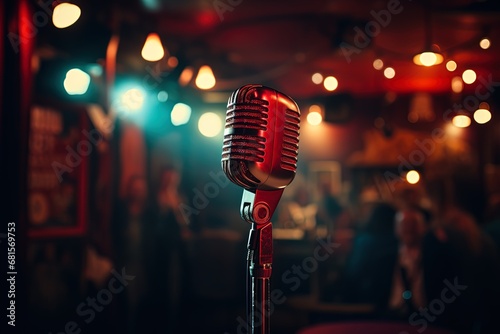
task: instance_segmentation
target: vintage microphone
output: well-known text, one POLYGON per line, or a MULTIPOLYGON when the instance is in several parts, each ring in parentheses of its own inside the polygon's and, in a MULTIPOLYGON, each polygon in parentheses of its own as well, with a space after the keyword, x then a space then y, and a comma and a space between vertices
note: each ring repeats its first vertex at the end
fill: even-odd
POLYGON ((232 94, 228 101, 221 163, 226 176, 234 183, 244 188, 240 210, 242 218, 251 224, 248 243, 248 271, 247 290, 248 302, 247 309, 248 323, 252 334, 270 334, 270 280, 272 268, 272 225, 270 221, 285 188, 295 177, 297 166, 300 120, 300 112, 296 103, 289 97, 273 89, 260 85, 251 84, 241 87, 232 94))

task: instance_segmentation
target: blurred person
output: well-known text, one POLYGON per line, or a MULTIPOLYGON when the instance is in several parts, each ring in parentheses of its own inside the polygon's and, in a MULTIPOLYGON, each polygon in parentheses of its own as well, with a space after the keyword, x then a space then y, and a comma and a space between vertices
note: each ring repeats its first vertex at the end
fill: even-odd
POLYGON ((190 237, 190 230, 182 215, 180 208, 183 198, 179 190, 181 174, 174 166, 163 166, 160 172, 158 186, 155 196, 155 231, 153 260, 155 265, 152 274, 151 289, 153 293, 153 303, 156 307, 151 314, 152 320, 158 325, 151 328, 163 328, 166 333, 177 333, 180 329, 180 318, 181 302, 185 292, 188 275, 187 270, 187 257, 185 245, 185 240, 190 237))
POLYGON ((499 329, 494 318, 499 309, 497 300, 500 296, 498 284, 499 279, 498 262, 498 255, 490 238, 483 233, 472 216, 458 208, 450 208, 445 210, 435 222, 432 230, 424 237, 422 253, 424 277, 424 285, 427 301, 442 300, 443 292, 450 284, 459 287, 452 302, 446 304, 444 310, 438 315, 433 316, 435 324, 447 327, 459 333, 498 333, 499 329))
POLYGON ((311 232, 316 226, 316 216, 318 208, 317 204, 312 202, 310 194, 306 186, 302 187, 297 187, 294 192, 293 197, 287 202, 283 203, 279 216, 278 221, 281 226, 285 228, 299 228, 307 232, 311 232))
POLYGON ((401 210, 411 209, 418 210, 423 216, 425 223, 430 226, 432 219, 432 213, 429 207, 430 207, 429 199, 425 196, 425 192, 423 188, 418 185, 411 185, 404 182, 396 188, 395 193, 396 206, 401 210))
POLYGON ((397 313, 409 315, 417 309, 426 305, 426 301, 423 278, 422 257, 422 241, 428 229, 423 214, 418 209, 407 209, 396 213, 395 234, 399 241, 398 259, 394 271, 394 277, 392 283, 392 290, 389 302, 389 308, 397 313))
POLYGON ((386 310, 391 288, 391 283, 398 252, 398 241, 394 234, 394 229, 396 210, 393 206, 387 203, 379 203, 374 205, 366 223, 362 229, 354 238, 352 251, 347 260, 343 275, 343 300, 346 302, 374 304, 378 309, 386 310))
POLYGON ((125 196, 123 200, 118 200, 115 206, 112 225, 113 244, 115 268, 124 268, 129 275, 135 276, 134 280, 128 284, 122 298, 122 312, 127 320, 124 331, 131 333, 136 333, 143 322, 143 318, 150 303, 150 294, 148 290, 152 277, 150 273, 153 263, 152 259, 154 254, 153 241, 154 232, 150 213, 150 209, 147 205, 147 185, 145 177, 138 175, 134 175, 129 178, 125 190, 125 196))
POLYGON ((322 182, 319 188, 320 192, 320 197, 318 202, 317 219, 318 226, 325 226, 329 235, 333 235, 333 232, 338 222, 339 218, 344 211, 344 209, 335 195, 331 192, 331 186, 330 182, 322 182))
POLYGON ((495 244, 499 252, 500 250, 500 194, 494 194, 489 197, 487 212, 486 215, 486 223, 484 227, 484 231, 489 235, 495 244))
POLYGON ((492 273, 488 273, 493 277, 492 281, 494 289, 491 293, 491 297, 489 300, 494 304, 490 306, 490 317, 488 322, 485 326, 490 332, 500 332, 500 325, 495 325, 497 322, 495 316, 500 313, 500 304, 497 302, 500 298, 500 287, 498 287, 498 283, 500 280, 500 193, 490 195, 488 203, 488 207, 486 215, 487 219, 486 223, 483 228, 486 235, 491 240, 495 247, 495 252, 491 251, 492 273))

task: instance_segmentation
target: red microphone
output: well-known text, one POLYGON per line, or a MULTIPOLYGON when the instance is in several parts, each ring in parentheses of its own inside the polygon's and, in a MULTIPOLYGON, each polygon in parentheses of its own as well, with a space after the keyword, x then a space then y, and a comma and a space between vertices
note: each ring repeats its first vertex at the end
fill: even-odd
MULTIPOLYGON (((222 155, 222 168, 229 179, 249 192, 265 197, 263 200, 269 201, 267 208, 261 209, 259 214, 254 217, 244 210, 242 202, 242 217, 247 221, 252 222, 269 220, 275 210, 284 189, 295 177, 297 165, 300 123, 300 112, 298 106, 290 97, 271 88, 260 85, 251 84, 241 87, 232 94, 228 101, 222 155)), ((252 197, 244 191, 244 197, 252 197)))
POLYGON ((270 334, 270 279, 272 268, 272 226, 270 220, 277 206, 285 187, 293 181, 297 168, 300 121, 300 112, 298 106, 290 97, 271 88, 260 85, 251 84, 241 87, 232 94, 228 101, 221 162, 224 172, 232 182, 244 188, 240 212, 243 219, 252 224, 248 242, 248 272, 252 281, 247 283, 248 302, 247 306, 249 322, 248 326, 253 334, 270 334))

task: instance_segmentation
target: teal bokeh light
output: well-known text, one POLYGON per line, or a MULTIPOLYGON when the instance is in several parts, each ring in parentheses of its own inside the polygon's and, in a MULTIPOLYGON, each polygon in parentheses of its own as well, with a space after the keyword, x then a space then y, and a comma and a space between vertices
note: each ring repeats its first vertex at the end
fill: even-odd
POLYGON ((83 71, 77 68, 73 68, 67 72, 64 80, 63 85, 66 91, 70 95, 82 95, 86 93, 89 87, 90 81, 90 75, 83 71))

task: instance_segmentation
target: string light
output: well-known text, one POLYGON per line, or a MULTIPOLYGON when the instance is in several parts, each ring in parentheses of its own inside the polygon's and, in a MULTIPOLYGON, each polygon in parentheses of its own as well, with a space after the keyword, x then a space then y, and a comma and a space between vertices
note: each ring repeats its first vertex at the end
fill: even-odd
POLYGON ((457 63, 455 61, 451 60, 447 62, 446 65, 447 70, 451 72, 455 71, 457 68, 457 63))
POLYGON ((321 84, 323 81, 323 75, 320 73, 314 73, 311 78, 312 82, 317 85, 321 84))
POLYGON ((380 59, 376 59, 373 61, 373 65, 374 69, 379 70, 381 70, 383 68, 384 64, 382 60, 380 59))
POLYGON ((486 50, 487 49, 491 46, 491 43, 489 39, 487 38, 483 38, 480 42, 479 44, 481 48, 486 50))
POLYGON ((325 78, 323 83, 326 90, 331 91, 333 91, 337 89, 338 85, 338 80, 333 76, 329 76, 325 78))
POLYGON ((396 72, 395 72, 394 68, 390 67, 387 67, 384 71, 384 75, 387 79, 391 79, 395 77, 396 72))
POLYGON ((474 83, 477 77, 476 72, 470 69, 468 69, 463 72, 462 77, 463 81, 467 84, 471 84, 474 83))

